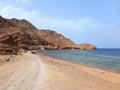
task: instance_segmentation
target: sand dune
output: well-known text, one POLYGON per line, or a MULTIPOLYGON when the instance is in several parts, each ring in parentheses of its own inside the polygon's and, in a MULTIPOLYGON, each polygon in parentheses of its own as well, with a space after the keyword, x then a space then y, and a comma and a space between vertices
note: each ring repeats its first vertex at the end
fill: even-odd
POLYGON ((68 62, 58 60, 41 55, 36 55, 32 54, 29 52, 26 53, 22 55, 12 58, 10 61, 0 64, 0 90, 120 90, 120 74, 95 68, 82 65, 75 64, 68 62))

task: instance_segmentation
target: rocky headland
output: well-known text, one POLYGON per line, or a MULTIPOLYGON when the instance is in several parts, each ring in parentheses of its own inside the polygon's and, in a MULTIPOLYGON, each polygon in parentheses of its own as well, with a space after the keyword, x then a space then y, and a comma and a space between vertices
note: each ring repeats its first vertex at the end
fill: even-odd
POLYGON ((92 50, 98 48, 94 45, 86 43, 83 43, 78 46, 81 50, 92 50))

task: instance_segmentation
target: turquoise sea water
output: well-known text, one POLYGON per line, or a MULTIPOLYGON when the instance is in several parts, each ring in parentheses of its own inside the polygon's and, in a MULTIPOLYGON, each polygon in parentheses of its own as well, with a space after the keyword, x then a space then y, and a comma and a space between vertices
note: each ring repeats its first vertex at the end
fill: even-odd
POLYGON ((95 50, 46 50, 42 52, 42 54, 50 56, 56 58, 65 60, 74 62, 78 63, 85 64, 92 66, 96 66, 102 68, 108 69, 116 71, 119 71, 120 73, 120 49, 99 49, 95 50))

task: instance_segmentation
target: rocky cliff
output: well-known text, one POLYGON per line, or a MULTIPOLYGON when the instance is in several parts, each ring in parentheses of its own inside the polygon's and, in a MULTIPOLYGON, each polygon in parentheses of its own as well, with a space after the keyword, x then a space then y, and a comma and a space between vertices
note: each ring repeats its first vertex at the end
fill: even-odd
POLYGON ((57 33, 57 32, 50 30, 42 30, 44 29, 40 30, 36 28, 36 27, 26 20, 22 19, 23 20, 14 19, 16 18, 10 19, 6 19, 0 16, 0 48, 14 48, 12 49, 16 48, 21 47, 32 49, 37 49, 42 47, 44 48, 48 48, 59 49, 67 47, 73 47, 77 45, 69 39, 66 38, 62 35, 57 33))

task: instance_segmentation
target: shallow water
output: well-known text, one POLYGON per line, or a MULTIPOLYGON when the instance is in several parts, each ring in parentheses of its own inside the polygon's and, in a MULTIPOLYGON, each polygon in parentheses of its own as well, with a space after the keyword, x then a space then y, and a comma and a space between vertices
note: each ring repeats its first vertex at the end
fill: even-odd
POLYGON ((87 64, 87 65, 96 66, 102 68, 108 69, 116 71, 119 71, 120 73, 120 49, 98 49, 96 50, 46 50, 42 52, 42 54, 50 56, 56 58, 70 61, 78 63, 87 64))

